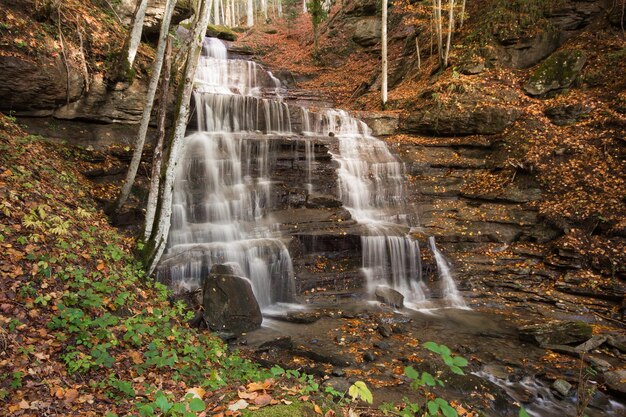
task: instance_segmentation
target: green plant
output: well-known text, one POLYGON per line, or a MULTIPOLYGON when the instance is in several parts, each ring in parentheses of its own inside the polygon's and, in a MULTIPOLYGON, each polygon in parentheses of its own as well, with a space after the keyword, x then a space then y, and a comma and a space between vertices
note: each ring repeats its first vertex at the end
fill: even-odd
MULTIPOLYGON (((383 403, 380 407, 381 411, 386 415, 392 414, 404 417, 412 417, 417 413, 421 413, 425 416, 430 417, 442 416, 447 417, 458 417, 457 411, 444 399, 431 392, 431 389, 437 386, 443 387, 445 385, 444 381, 437 376, 424 371, 420 373, 411 366, 407 366, 404 371, 405 376, 411 380, 411 388, 421 394, 421 398, 428 399, 422 404, 411 401, 408 397, 403 398, 404 406, 401 408, 391 403, 383 403)), ((468 361, 461 356, 453 355, 451 351, 447 346, 438 344, 434 342, 427 342, 422 345, 430 351, 437 354, 443 361, 450 371, 459 375, 464 375, 462 368, 468 365, 468 361)))

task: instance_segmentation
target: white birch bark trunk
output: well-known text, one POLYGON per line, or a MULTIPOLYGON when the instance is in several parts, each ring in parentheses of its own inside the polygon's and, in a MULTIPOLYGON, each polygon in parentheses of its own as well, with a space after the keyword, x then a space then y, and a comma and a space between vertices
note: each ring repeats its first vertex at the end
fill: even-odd
POLYGON ((219 0, 213 0, 213 6, 214 24, 216 25, 220 25, 220 21, 219 4, 219 0))
POLYGON ((381 93, 381 97, 383 109, 387 101, 387 74, 388 70, 387 49, 387 18, 388 0, 382 0, 382 23, 381 27, 382 33, 381 32, 382 54, 382 70, 381 93))
POLYGON ((307 13, 308 9, 307 11, 307 1, 305 0, 303 0, 303 13, 307 13))
POLYGON ((419 39, 416 35, 415 43, 416 47, 416 52, 418 64, 418 69, 421 69, 421 58, 419 44, 419 39))
POLYGON ((162 68, 169 29, 171 20, 176 2, 176 0, 168 0, 165 7, 165 12, 161 26, 160 35, 155 59, 152 69, 152 74, 149 85, 145 104, 137 136, 135 140, 133 155, 127 173, 124 184, 121 190, 115 206, 115 212, 119 213, 129 196, 136 177, 136 174, 139 167, 147 133, 151 114, 162 68))
POLYGON ((132 67, 140 43, 148 0, 139 0, 138 8, 133 20, 133 25, 130 34, 129 48, 127 57, 129 63, 129 67, 132 67))
POLYGON ((454 12, 455 0, 449 0, 449 7, 448 26, 448 30, 447 37, 446 46, 443 63, 444 70, 448 65, 448 61, 451 44, 452 34, 454 30, 454 12))
POLYGON ((144 241, 148 240, 152 233, 154 223, 154 219, 158 203, 163 147, 165 135, 165 122, 167 110, 167 100, 169 88, 172 62, 171 55, 172 51, 171 38, 168 39, 164 62, 164 67, 162 72, 161 93, 159 106, 157 132, 158 132, 157 141, 155 145, 152 163, 150 188, 146 210, 144 233, 144 241))
POLYGON ((254 24, 254 15, 253 0, 248 0, 247 3, 247 26, 251 28, 254 24))
POLYGON ((189 53, 185 65, 183 83, 179 90, 177 103, 179 103, 171 147, 164 182, 158 225, 154 235, 152 256, 147 269, 148 275, 153 272, 165 249, 170 228, 172 207, 173 190, 175 170, 185 134, 189 114, 190 100, 193 88, 193 83, 207 25, 210 5, 208 0, 198 0, 196 10, 197 16, 194 20, 193 31, 190 41, 189 53))
POLYGON ((462 29, 465 18, 466 0, 463 0, 462 5, 461 13, 460 18, 460 26, 458 26, 462 29))

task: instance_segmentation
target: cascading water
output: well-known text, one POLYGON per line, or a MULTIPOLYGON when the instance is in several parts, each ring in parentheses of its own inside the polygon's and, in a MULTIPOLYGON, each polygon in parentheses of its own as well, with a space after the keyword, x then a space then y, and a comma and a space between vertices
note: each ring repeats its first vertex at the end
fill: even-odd
POLYGON ((454 280, 451 274, 449 262, 446 259, 436 246, 435 237, 431 236, 429 239, 429 244, 432 252, 435 258, 440 279, 442 283, 442 294, 444 299, 448 301, 452 307, 461 308, 468 308, 457 288, 454 280))
MULTIPOLYGON (((384 143, 372 136, 367 126, 344 111, 329 109, 310 111, 301 107, 293 113, 283 99, 281 82, 253 61, 228 59, 225 45, 217 39, 206 38, 195 81, 194 100, 196 117, 189 126, 182 158, 177 167, 168 248, 159 268, 170 278, 173 287, 189 289, 199 286, 201 280, 215 263, 236 262, 249 279, 261 307, 292 299, 294 291, 292 262, 279 226, 272 223, 272 171, 276 165, 275 154, 272 150, 273 139, 298 137, 303 141, 306 174, 305 187, 309 195, 316 190, 312 172, 315 161, 314 140, 332 143, 330 154, 339 166, 337 170, 339 197, 352 216, 365 230, 362 234, 362 269, 371 292, 379 285, 388 285, 403 293, 408 302, 419 302, 425 299, 425 286, 422 282, 419 243, 408 235, 410 228, 404 200, 404 169, 384 143), (292 119, 299 122, 301 135, 292 131, 292 119)), ((441 274, 449 297, 460 297, 449 274, 441 274)))
POLYGON ((252 61, 228 60, 225 45, 216 39, 206 38, 197 73, 194 95, 197 131, 185 137, 185 149, 177 168, 172 211, 172 222, 167 252, 163 261, 174 287, 196 287, 215 263, 234 262, 238 264, 252 283, 254 293, 262 308, 278 301, 287 301, 293 296, 292 267, 290 256, 283 242, 271 232, 271 226, 262 221, 271 200, 269 170, 271 156, 269 140, 265 134, 283 134, 291 131, 288 106, 280 100, 266 98, 279 94, 280 82, 252 61))

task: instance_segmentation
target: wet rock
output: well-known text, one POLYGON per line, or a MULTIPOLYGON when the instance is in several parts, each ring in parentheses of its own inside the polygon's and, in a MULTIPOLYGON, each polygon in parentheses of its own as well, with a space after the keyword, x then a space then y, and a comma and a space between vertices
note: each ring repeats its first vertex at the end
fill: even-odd
POLYGON ((384 341, 378 341, 373 344, 374 348, 375 347, 382 350, 389 350, 391 349, 391 345, 388 342, 384 341))
POLYGON ((377 328, 378 333, 383 337, 386 338, 390 337, 392 333, 392 329, 391 326, 385 323, 380 323, 377 328))
POLYGON ((332 375, 337 377, 341 377, 345 376, 345 372, 343 369, 339 368, 333 368, 332 372, 331 373, 332 375))
POLYGON ((587 323, 576 321, 571 321, 567 322, 553 322, 531 325, 523 326, 518 329, 520 339, 524 341, 529 341, 541 346, 548 345, 566 345, 571 343, 582 342, 586 341, 592 337, 592 327, 587 323))
POLYGON ((293 349, 293 342, 290 336, 282 336, 272 340, 268 341, 261 344, 258 349, 259 351, 272 349, 273 348, 287 350, 293 349))
POLYGON ((259 328, 262 322, 262 315, 257 301, 253 293, 250 281, 242 276, 241 271, 233 264, 219 264, 213 266, 209 275, 203 281, 203 305, 205 312, 204 316, 208 325, 212 330, 238 333, 253 330, 259 328))
POLYGON ((376 360, 376 356, 371 352, 365 352, 363 355, 363 360, 366 362, 372 362, 376 360))
POLYGON ((582 69, 586 61, 586 56, 582 51, 574 50, 557 52, 545 60, 535 71, 529 80, 524 86, 526 93, 532 96, 543 96, 552 91, 557 91, 570 87, 582 69))
POLYGON ((595 335, 590 339, 580 345, 576 346, 576 349, 583 352, 588 352, 592 350, 597 348, 606 342, 608 337, 607 335, 595 335))
POLYGON ((346 367, 352 365, 352 360, 339 354, 334 353, 326 350, 322 348, 316 348, 315 351, 304 348, 306 347, 299 346, 298 348, 292 349, 292 353, 295 355, 311 359, 315 361, 327 363, 339 367, 346 367))
POLYGON ((494 377, 505 381, 509 380, 509 376, 510 374, 506 366, 493 364, 489 364, 484 366, 483 371, 488 374, 492 375, 494 377))
POLYGON ((354 116, 366 123, 372 131, 372 135, 377 136, 386 136, 395 134, 398 128, 399 122, 399 118, 397 114, 391 114, 387 113, 358 111, 359 112, 352 112, 354 116))
POLYGON ((563 397, 567 397, 572 387, 572 385, 568 382, 562 379, 557 379, 557 380, 553 382, 551 388, 563 397))
POLYGON ((325 387, 330 387, 339 392, 347 392, 349 389, 351 385, 347 378, 339 377, 335 377, 329 379, 323 383, 324 388, 325 387))
POLYGON ((407 332, 407 330, 406 325, 398 323, 400 324, 395 324, 392 328, 393 333, 396 334, 403 334, 407 332))
POLYGON ((395 308, 403 308, 404 297, 401 293, 389 287, 385 286, 377 286, 375 290, 375 295, 376 299, 380 302, 391 306, 395 308))
POLYGON ((281 321, 292 323, 301 324, 310 324, 315 322, 320 319, 321 316, 316 312, 291 312, 284 314, 275 314, 267 313, 266 317, 281 321))
POLYGON ((593 369, 599 372, 605 372, 611 370, 613 367, 609 362, 597 357, 598 356, 585 356, 584 358, 586 362, 590 364, 593 369))
POLYGON ((342 7, 345 7, 345 12, 347 15, 358 16, 372 16, 376 15, 378 8, 378 3, 374 0, 357 0, 348 2, 342 7))
POLYGON ((543 113, 550 119, 553 124, 560 126, 569 125, 575 123, 589 114, 590 108, 579 103, 575 104, 565 105, 560 105, 548 108, 543 113))
POLYGON ((372 46, 376 44, 380 41, 381 33, 381 23, 380 19, 376 18, 366 18, 356 22, 356 26, 355 31, 352 37, 353 41, 359 45, 367 47, 368 46, 372 46))
POLYGON ((306 199, 305 207, 310 208, 337 208, 341 207, 343 203, 335 197, 331 195, 311 195, 306 199))
POLYGON ((623 353, 626 353, 626 334, 615 334, 613 335, 609 335, 607 338, 606 342, 608 345, 617 349, 623 353))
POLYGON ((622 369, 614 371, 603 373, 606 386, 611 390, 623 397, 626 397, 626 369, 622 369))

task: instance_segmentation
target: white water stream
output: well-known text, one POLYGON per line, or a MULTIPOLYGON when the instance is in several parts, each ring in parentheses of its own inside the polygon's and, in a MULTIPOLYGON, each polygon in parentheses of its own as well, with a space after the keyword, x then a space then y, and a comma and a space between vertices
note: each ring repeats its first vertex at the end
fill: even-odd
MULTIPOLYGON (((172 212, 172 224, 165 260, 173 287, 189 289, 197 287, 214 263, 236 262, 249 279, 261 307, 292 300, 295 291, 291 258, 285 245, 286 239, 271 222, 272 194, 271 170, 273 165, 272 138, 300 137, 305 143, 306 189, 310 195, 315 189, 312 172, 314 163, 313 138, 322 137, 334 142, 332 157, 338 164, 338 196, 353 218, 366 227, 362 237, 362 270, 371 293, 377 285, 388 285, 401 292, 410 303, 420 303, 426 299, 421 274, 420 246, 408 233, 410 229, 405 206, 404 167, 390 151, 384 142, 372 136, 367 126, 344 111, 331 109, 311 111, 301 107, 296 113, 281 99, 284 90, 278 79, 254 62, 228 58, 225 45, 217 39, 207 38, 196 76, 194 97, 195 123, 190 125, 182 157, 177 166, 172 212), (300 118, 301 132, 292 131, 292 118, 300 118)), ((431 245, 445 288, 444 295, 452 306, 464 306, 445 261, 432 241, 431 245)))

